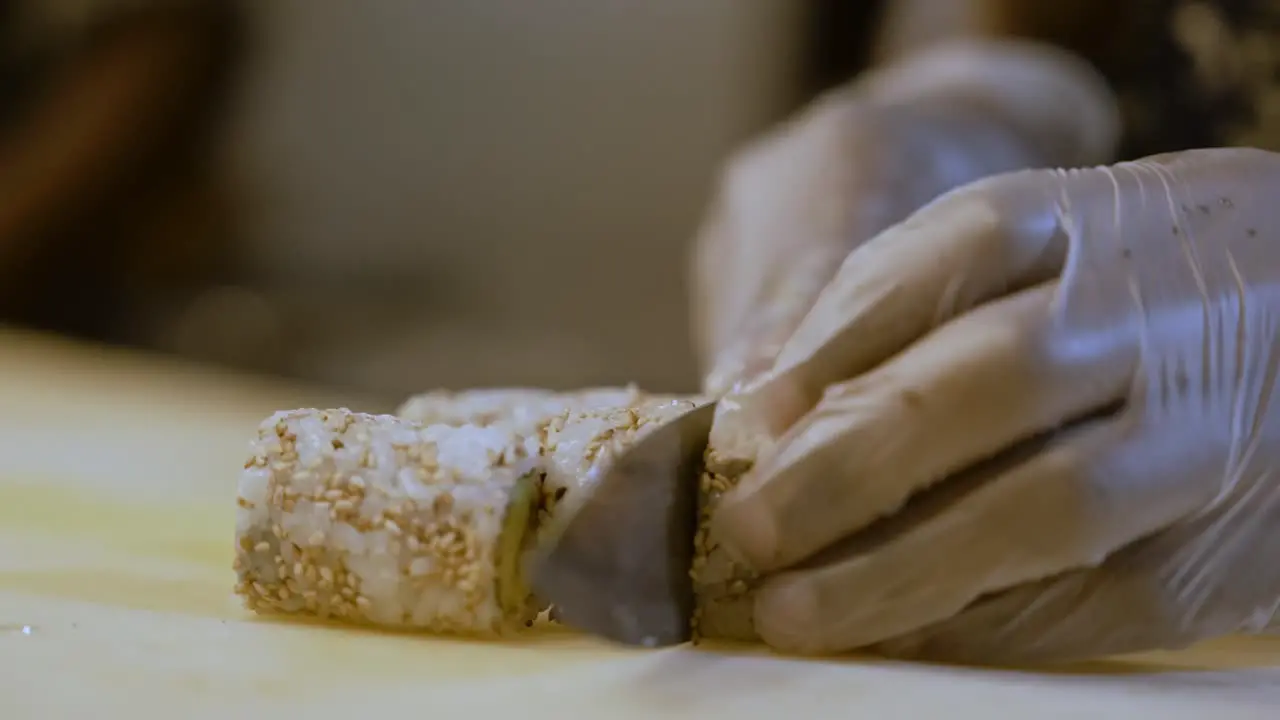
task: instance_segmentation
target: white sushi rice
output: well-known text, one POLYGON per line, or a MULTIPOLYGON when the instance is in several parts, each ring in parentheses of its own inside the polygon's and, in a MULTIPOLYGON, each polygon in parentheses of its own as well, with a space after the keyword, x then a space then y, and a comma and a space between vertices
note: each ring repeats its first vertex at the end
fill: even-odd
POLYGON ((437 390, 421 393, 406 400, 395 413, 399 417, 425 424, 480 425, 501 424, 516 431, 528 433, 550 420, 568 412, 629 407, 649 397, 636 387, 619 388, 595 388, 565 393, 530 388, 491 388, 460 391, 437 390))
POLYGON ((492 634, 532 620, 538 609, 530 596, 519 597, 515 608, 503 608, 500 583, 519 580, 499 577, 504 530, 523 534, 528 522, 509 523, 522 510, 532 515, 539 493, 517 491, 537 468, 537 444, 497 427, 424 426, 391 416, 373 416, 342 410, 297 410, 277 414, 263 423, 241 479, 237 528, 237 591, 254 611, 296 613, 445 633, 492 634))
POLYGON ((529 625, 547 607, 527 592, 519 565, 524 550, 553 533, 569 518, 616 457, 655 428, 697 406, 698 398, 648 395, 630 388, 595 390, 563 395, 527 390, 420 394, 412 419, 339 410, 302 409, 278 413, 262 423, 240 481, 237 522, 237 591, 251 610, 262 613, 294 613, 445 634, 493 635, 529 625))
POLYGON ((654 429, 696 407, 698 399, 667 396, 649 396, 638 399, 627 405, 583 408, 569 411, 546 422, 540 441, 545 460, 544 493, 550 496, 550 501, 544 502, 540 533, 544 535, 554 531, 572 515, 589 494, 586 490, 598 482, 615 458, 654 429))

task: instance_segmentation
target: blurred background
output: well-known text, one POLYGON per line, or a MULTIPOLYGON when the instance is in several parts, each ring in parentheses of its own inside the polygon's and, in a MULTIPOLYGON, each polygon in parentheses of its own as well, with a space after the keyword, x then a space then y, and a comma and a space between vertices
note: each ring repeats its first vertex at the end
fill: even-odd
POLYGON ((691 390, 697 385, 687 331, 686 268, 690 243, 722 162, 734 147, 795 108, 857 64, 858 3, 785 0, 612 1, 298 0, 27 0, 0 5, 0 321, 92 340, 146 348, 231 367, 325 383, 391 399, 438 386, 640 384, 666 390, 691 390))
MULTIPOLYGON (((572 386, 636 383, 669 392, 698 386, 688 338, 687 271, 690 245, 720 168, 735 147, 867 65, 873 31, 882 51, 912 47, 954 31, 1029 35, 1072 46, 1094 61, 1115 87, 1133 143, 1126 156, 1222 142, 1206 131, 1214 104, 1234 109, 1245 85, 1276 116, 1274 26, 1249 15, 1236 24, 1260 29, 1237 37, 1219 12, 1198 1, 1023 3, 1016 0, 670 0, 0 0, 0 322, 337 387, 392 401, 429 388, 497 385, 572 386)), ((1280 139, 1243 133, 1241 142, 1280 147, 1280 139)))

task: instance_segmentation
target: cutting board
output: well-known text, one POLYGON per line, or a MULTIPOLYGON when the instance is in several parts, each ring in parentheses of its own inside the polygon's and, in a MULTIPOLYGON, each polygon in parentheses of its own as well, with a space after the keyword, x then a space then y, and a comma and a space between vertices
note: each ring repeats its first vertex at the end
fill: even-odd
POLYGON ((4 720, 137 717, 234 718, 480 717, 557 718, 745 717, 986 718, 1276 718, 1280 705, 1280 639, 1231 639, 1188 651, 1095 663, 1049 674, 940 667, 869 660, 817 661, 783 659, 753 648, 704 647, 651 651, 620 650, 561 630, 510 643, 467 642, 256 619, 230 598, 234 485, 249 440, 258 421, 279 407, 357 404, 359 400, 19 334, 0 333, 0 715, 4 720))

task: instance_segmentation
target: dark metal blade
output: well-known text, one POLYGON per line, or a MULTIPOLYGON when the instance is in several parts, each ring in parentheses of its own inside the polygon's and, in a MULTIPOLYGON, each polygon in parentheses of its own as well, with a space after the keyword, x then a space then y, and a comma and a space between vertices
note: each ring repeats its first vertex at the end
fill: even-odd
POLYGON ((657 648, 689 641, 694 598, 690 573, 698 519, 697 498, 699 477, 714 413, 714 404, 705 404, 651 432, 614 462, 561 532, 530 559, 530 582, 537 595, 555 606, 558 618, 566 625, 625 644, 657 648))

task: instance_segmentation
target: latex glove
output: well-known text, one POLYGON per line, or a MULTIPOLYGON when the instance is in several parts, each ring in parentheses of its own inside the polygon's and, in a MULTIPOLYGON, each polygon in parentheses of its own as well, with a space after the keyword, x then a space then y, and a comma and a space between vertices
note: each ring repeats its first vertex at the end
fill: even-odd
POLYGON ((754 598, 756 628, 772 646, 808 654, 874 647, 893 655, 995 663, 1054 661, 1185 645, 1218 635, 1259 631, 1276 622, 1280 595, 1280 220, 1280 154, 1238 149, 1194 151, 1082 171, 1026 171, 983 180, 946 195, 852 253, 783 349, 772 372, 729 399, 731 421, 777 441, 720 506, 712 527, 723 547, 766 576, 754 598))
MULTIPOLYGON (((861 244, 946 190, 983 176, 1017 168, 1101 162, 1108 159, 1117 134, 1117 113, 1104 82, 1080 61, 1054 48, 1017 42, 954 43, 886 65, 823 99, 730 162, 697 245, 694 281, 694 323, 704 371, 704 391, 715 398, 768 369, 851 248, 861 244)), ((699 632, 716 638, 755 639, 748 574, 700 531, 694 577, 699 632)), ((701 499, 703 515, 712 514, 723 490, 733 485, 764 444, 759 437, 740 435, 733 419, 718 417, 712 430, 701 499)))
POLYGON ((729 164, 696 244, 694 271, 694 325, 708 394, 721 395, 737 383, 766 370, 849 251, 948 189, 996 172, 1032 167, 1108 162, 1117 134, 1116 112, 1103 81, 1083 63, 1057 49, 1025 43, 988 42, 946 45, 873 72, 847 87, 831 93, 766 137, 739 153, 729 164))

